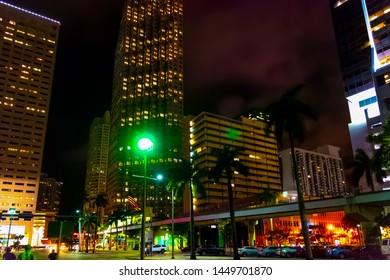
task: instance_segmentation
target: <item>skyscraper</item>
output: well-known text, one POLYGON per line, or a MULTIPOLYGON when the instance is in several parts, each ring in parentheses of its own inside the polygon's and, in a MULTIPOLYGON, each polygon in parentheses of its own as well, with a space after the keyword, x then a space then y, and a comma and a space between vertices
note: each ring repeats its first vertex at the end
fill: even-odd
POLYGON ((43 212, 53 212, 58 213, 60 209, 60 205, 61 195, 63 184, 62 182, 58 182, 56 179, 48 177, 47 173, 42 173, 40 183, 37 202, 36 210, 43 212))
POLYGON ((110 121, 110 112, 106 111, 103 117, 99 117, 94 119, 90 127, 89 142, 87 162, 86 180, 85 187, 85 194, 88 198, 88 202, 96 198, 98 194, 105 193, 106 189, 106 183, 108 160, 109 139, 110 121))
POLYGON ((370 155, 375 147, 365 141, 368 134, 380 132, 382 125, 389 114, 390 106, 390 99, 387 94, 390 89, 390 27, 389 23, 390 9, 390 0, 330 0, 331 11, 338 48, 341 68, 343 75, 345 95, 348 103, 351 121, 349 128, 353 152, 360 148, 370 155))
MULTIPOLYGON (((211 151, 215 148, 221 149, 225 146, 239 147, 243 149, 242 153, 236 158, 248 168, 250 174, 246 177, 241 174, 235 173, 232 183, 234 195, 234 199, 255 199, 268 187, 274 190, 281 190, 280 171, 277 144, 274 135, 266 135, 265 129, 267 124, 262 114, 250 112, 236 119, 228 118, 204 112, 189 120, 190 124, 190 146, 191 156, 197 159, 193 162, 201 169, 208 169, 214 167, 216 163, 216 158, 210 155, 211 151)), ((219 183, 215 183, 213 179, 207 178, 202 178, 202 182, 206 190, 206 196, 198 199, 195 204, 198 211, 208 211, 219 207, 224 203, 228 203, 227 186, 227 182, 225 178, 219 183)), ((188 210, 186 206, 184 210, 188 210)))
MULTIPOLYGON (((60 23, 46 17, 0 1, 0 210, 4 214, 10 213, 10 209, 15 210, 16 214, 35 214, 40 179, 45 138, 48 116, 55 59, 60 23)), ((33 238, 33 221, 20 219, 12 221, 10 243, 18 233, 25 235, 23 242, 30 242, 33 238)), ((1 230, 7 230, 10 223, 9 217, 2 216, 1 230)))
MULTIPOLYGON (((153 137, 154 145, 153 149, 148 155, 148 176, 153 177, 156 173, 163 172, 171 164, 177 162, 180 156, 181 140, 181 130, 183 118, 183 5, 182 0, 127 0, 124 8, 120 28, 115 56, 112 103, 111 108, 111 126, 107 191, 109 203, 106 212, 112 212, 126 202, 126 198, 130 196, 140 201, 142 182, 136 175, 143 175, 143 155, 137 150, 136 141, 143 135, 148 134, 153 137)), ((164 208, 170 204, 166 199, 163 188, 157 188, 154 180, 148 180, 147 198, 149 206, 153 206, 155 215, 165 217, 164 208)))

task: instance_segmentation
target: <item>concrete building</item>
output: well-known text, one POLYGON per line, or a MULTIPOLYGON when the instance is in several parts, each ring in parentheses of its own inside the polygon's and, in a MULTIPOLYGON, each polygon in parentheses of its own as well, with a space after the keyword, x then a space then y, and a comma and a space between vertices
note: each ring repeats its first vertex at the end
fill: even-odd
POLYGON ((40 183, 37 202, 36 210, 43 212, 54 212, 58 214, 60 207, 61 195, 63 184, 62 182, 58 182, 56 179, 48 177, 47 173, 42 173, 40 183))
MULTIPOLYGON (((366 142, 366 136, 371 133, 380 133, 384 122, 389 116, 390 100, 388 96, 390 80, 390 27, 388 23, 390 14, 390 0, 384 0, 380 1, 372 0, 330 0, 330 5, 344 83, 344 91, 348 104, 351 121, 349 125, 349 129, 353 153, 359 148, 364 150, 368 155, 372 155, 375 148, 371 144, 366 142)), ((375 182, 375 189, 379 190, 388 187, 388 183, 380 185, 375 182)), ((386 177, 385 182, 390 179, 386 177)))
MULTIPOLYGON (((328 145, 316 148, 314 151, 303 150, 305 149, 295 148, 295 153, 298 167, 299 181, 302 187, 303 195, 308 198, 313 197, 321 198, 330 197, 338 197, 344 195, 346 192, 346 183, 342 160, 339 153, 340 148, 328 145)), ((283 191, 290 193, 296 192, 296 185, 294 176, 291 152, 290 148, 280 152, 280 154, 282 165, 283 191)))
MULTIPOLYGON (((254 115, 247 114, 236 119, 228 118, 204 112, 190 119, 190 149, 191 157, 196 157, 194 164, 206 169, 212 168, 215 164, 215 158, 209 155, 213 148, 221 149, 225 146, 242 147, 244 152, 236 159, 243 163, 249 169, 250 175, 246 177, 241 174, 235 174, 233 180, 234 199, 241 199, 250 198, 252 199, 262 193, 264 189, 269 187, 275 190, 281 190, 279 162, 277 144, 274 135, 267 136, 265 132, 266 122, 259 114, 256 118, 254 115)), ((198 198, 195 204, 197 211, 211 210, 228 202, 227 187, 227 182, 224 178, 217 184, 211 179, 205 177, 202 181, 206 189, 206 198, 198 198)))
POLYGON ((106 111, 103 117, 95 118, 90 126, 89 141, 87 164, 85 187, 85 194, 89 201, 93 200, 98 194, 105 193, 106 189, 107 172, 108 160, 109 138, 110 126, 110 112, 106 111))
POLYGON ((31 242, 33 235, 33 221, 29 219, 16 218, 21 214, 34 214, 36 210, 42 163, 52 84, 60 22, 0 1, 0 210, 3 215, 0 226, 0 235, 6 243, 11 222, 8 214, 15 210, 14 219, 12 223, 10 238, 10 245, 14 241, 17 234, 24 234, 23 242, 31 242))
MULTIPOLYGON (((119 33, 115 57, 111 118, 109 158, 107 188, 109 204, 106 209, 108 214, 119 208, 123 207, 128 196, 134 197, 139 204, 142 196, 143 180, 134 176, 143 175, 144 161, 144 155, 137 147, 137 141, 146 134, 154 140, 153 150, 147 155, 148 176, 153 177, 156 173, 161 172, 179 160, 182 140, 181 133, 183 117, 183 0, 157 0, 145 1, 127 0, 124 7, 119 33)), ((152 207, 154 215, 165 219, 170 212, 170 200, 165 188, 158 187, 153 180, 148 180, 147 193, 147 205, 152 207)))

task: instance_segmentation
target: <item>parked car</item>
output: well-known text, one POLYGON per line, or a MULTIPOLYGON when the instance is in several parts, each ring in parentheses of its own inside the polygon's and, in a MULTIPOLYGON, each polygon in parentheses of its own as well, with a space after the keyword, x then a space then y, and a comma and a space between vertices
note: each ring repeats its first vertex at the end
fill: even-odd
POLYGON ((191 247, 189 246, 181 248, 181 252, 190 252, 191 251, 191 247))
POLYGON ((197 254, 200 255, 225 255, 225 250, 222 248, 218 248, 217 246, 213 245, 201 245, 197 250, 197 254))
POLYGON ((265 256, 267 257, 276 255, 275 254, 275 252, 277 248, 281 248, 278 246, 268 246, 266 247, 262 250, 261 250, 259 255, 261 256, 265 256))
MULTIPOLYGON (((313 258, 323 259, 327 257, 326 256, 327 247, 319 245, 311 245, 311 249, 313 258)), ((306 250, 304 246, 298 246, 298 249, 297 256, 302 258, 306 258, 306 250)), ((335 246, 331 247, 334 248, 335 246)))
POLYGON ((357 247, 352 250, 352 254, 353 258, 361 260, 380 260, 385 259, 385 258, 381 251, 381 247, 380 246, 372 245, 369 245, 365 246, 361 246, 357 247))
POLYGON ((297 250, 300 249, 296 246, 288 246, 284 247, 280 247, 275 250, 275 255, 281 256, 282 257, 286 257, 288 258, 293 257, 298 255, 300 251, 297 250))
POLYGON ((239 255, 244 257, 249 256, 258 256, 259 251, 260 250, 253 246, 243 246, 242 248, 238 248, 238 253, 239 255))
POLYGON ((148 253, 159 253, 163 254, 167 249, 165 245, 152 245, 152 248, 145 248, 145 252, 148 253))
POLYGON ((390 239, 383 239, 382 242, 381 247, 381 251, 384 256, 386 259, 390 258, 390 239))
POLYGON ((352 250, 354 247, 355 246, 345 245, 339 245, 341 246, 337 246, 332 249, 333 248, 328 249, 327 253, 326 251, 326 256, 332 258, 343 259, 352 257, 352 250))

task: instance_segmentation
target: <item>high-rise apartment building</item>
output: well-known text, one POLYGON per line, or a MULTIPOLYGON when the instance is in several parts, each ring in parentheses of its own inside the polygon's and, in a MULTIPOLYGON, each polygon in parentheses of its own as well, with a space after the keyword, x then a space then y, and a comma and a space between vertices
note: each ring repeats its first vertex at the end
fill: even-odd
MULTIPOLYGON (((25 237, 22 242, 31 242, 33 233, 33 221, 16 218, 20 214, 31 214, 35 213, 40 180, 43 154, 54 68, 60 22, 0 1, 0 211, 4 214, 9 214, 11 210, 16 212, 11 229, 10 244, 17 234, 22 233, 25 237)), ((10 217, 2 215, 0 236, 6 240, 10 222, 10 217)))
MULTIPOLYGON (((364 149, 368 155, 372 154, 374 147, 365 141, 368 134, 381 132, 381 127, 389 114, 390 106, 390 99, 388 95, 390 88, 390 25, 388 24, 390 15, 390 0, 330 0, 331 9, 341 68, 343 75, 345 96, 348 102, 351 121, 349 128, 353 152, 360 148, 364 149)), ((384 185, 375 187, 381 189, 384 185)))
MULTIPOLYGON (((302 187, 303 195, 307 197, 339 197, 347 193, 346 183, 342 160, 340 156, 340 148, 328 145, 317 148, 312 151, 296 148, 294 148, 297 162, 299 181, 302 187)), ((283 186, 283 191, 294 193, 296 193, 296 186, 291 153, 291 149, 286 149, 280 152, 283 174, 282 178, 283 186)))
POLYGON ((42 173, 40 183, 37 201, 36 211, 45 212, 53 212, 58 213, 60 209, 61 195, 63 183, 56 180, 56 179, 48 177, 47 173, 42 173))
MULTIPOLYGON (((126 198, 130 196, 140 202, 143 181, 135 176, 143 175, 144 157, 137 148, 137 139, 146 134, 153 138, 154 145, 147 158, 148 176, 152 177, 159 172, 163 172, 168 166, 177 162, 180 156, 181 140, 181 130, 183 118, 183 5, 182 0, 152 0, 148 1, 134 0, 127 0, 123 12, 118 39, 115 58, 111 112, 111 124, 107 191, 109 204, 106 210, 111 213, 126 202, 126 198)), ((155 216, 166 217, 164 208, 170 206, 163 188, 156 188, 154 180, 148 180, 147 199, 147 204, 153 207, 155 216)))
POLYGON ((97 195, 106 192, 107 169, 108 163, 109 135, 110 131, 110 112, 106 111, 103 117, 99 117, 94 119, 90 127, 89 140, 88 154, 87 159, 87 165, 85 187, 85 194, 90 201, 97 197, 97 195))
MULTIPOLYGON (((265 129, 267 124, 262 114, 249 113, 235 119, 228 118, 204 112, 199 115, 189 120, 190 124, 190 149, 191 157, 195 159, 194 164, 201 169, 209 169, 216 165, 216 158, 210 155, 213 148, 221 149, 225 146, 239 147, 243 149, 242 153, 236 159, 243 163, 249 170, 250 175, 246 177, 242 174, 235 173, 232 181, 234 197, 236 199, 254 198, 260 194, 268 187, 275 190, 281 190, 279 160, 277 144, 274 134, 267 135, 265 129)), ((200 211, 217 207, 219 205, 228 201, 227 188, 227 179, 223 177, 219 183, 215 183, 213 179, 203 177, 202 182, 206 190, 206 196, 202 198, 198 198, 195 203, 196 208, 200 211)))

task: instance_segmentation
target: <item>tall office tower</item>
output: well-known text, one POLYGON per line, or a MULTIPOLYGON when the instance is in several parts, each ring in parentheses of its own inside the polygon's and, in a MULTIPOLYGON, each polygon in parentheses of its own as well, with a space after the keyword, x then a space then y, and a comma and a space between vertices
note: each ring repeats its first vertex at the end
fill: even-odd
MULTIPOLYGON (((14 211, 18 214, 35 212, 41 173, 42 161, 47 123, 57 43, 60 24, 59 22, 0 1, 0 210, 4 214, 14 211)), ((10 243, 16 234, 22 232, 25 236, 25 241, 31 241, 33 232, 33 221, 18 219, 12 221, 10 243)), ((1 226, 2 231, 8 231, 9 217, 3 216, 1 226)))
MULTIPOLYGON (((95 118, 90 126, 89 141, 86 176, 85 187, 85 194, 89 201, 93 201, 97 196, 99 194, 106 192, 107 168, 108 164, 109 137, 110 131, 110 112, 106 111, 103 117, 95 118)), ((92 205, 84 205, 85 209, 92 205)))
MULTIPOLYGON (((267 136, 265 132, 266 122, 261 114, 254 115, 253 113, 249 113, 236 119, 232 119, 204 112, 190 120, 190 143, 191 157, 195 158, 194 164, 200 168, 208 169, 214 167, 216 158, 209 154, 215 148, 221 149, 225 146, 239 147, 243 148, 242 154, 238 156, 238 160, 248 167, 250 175, 246 177, 241 174, 234 174, 233 183, 234 199, 241 199, 258 197, 264 190, 269 187, 276 190, 281 190, 279 162, 278 152, 276 139, 273 135, 267 136)), ((220 183, 215 183, 213 179, 207 178, 201 180, 206 190, 206 197, 198 198, 195 203, 197 211, 206 211, 217 207, 223 203, 228 202, 227 185, 226 178, 221 179, 220 183)))
POLYGON ((63 184, 62 182, 58 182, 55 178, 49 178, 46 173, 42 173, 41 176, 39 189, 36 208, 36 211, 47 212, 53 212, 58 213, 60 209, 60 205, 61 195, 63 184))
MULTIPOLYGON (((157 172, 163 173, 168 166, 177 162, 180 156, 181 140, 181 130, 183 118, 183 5, 182 0, 128 0, 123 11, 115 57, 113 85, 113 94, 111 108, 111 126, 107 190, 109 201, 107 212, 112 212, 125 204, 127 196, 131 196, 140 202, 141 198, 143 180, 137 176, 144 175, 144 156, 137 148, 137 139, 146 134, 153 138, 154 146, 147 156, 147 176, 153 178, 157 172)), ((163 187, 157 187, 155 180, 147 179, 147 205, 153 208, 153 215, 166 218, 170 203, 163 187)))
MULTIPOLYGON (((299 181, 302 187, 303 195, 307 197, 336 197, 344 195, 347 191, 345 177, 342 160, 339 153, 340 148, 328 145, 316 148, 313 152, 295 147, 295 151, 298 167, 299 181)), ((281 162, 282 162, 283 186, 283 191, 292 192, 296 192, 296 188, 291 153, 291 149, 287 149, 280 152, 281 162)))
MULTIPOLYGON (((330 0, 334 28, 338 46, 339 56, 344 83, 344 91, 348 103, 351 121, 349 128, 353 152, 362 147, 370 155, 374 147, 365 141, 368 133, 377 133, 381 131, 381 126, 389 114, 390 106, 390 99, 388 95, 390 88, 390 27, 388 23, 390 15, 390 0, 330 0)), ((384 186, 375 186, 379 189, 384 186)))

